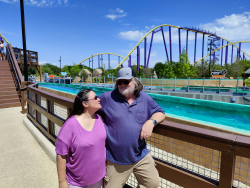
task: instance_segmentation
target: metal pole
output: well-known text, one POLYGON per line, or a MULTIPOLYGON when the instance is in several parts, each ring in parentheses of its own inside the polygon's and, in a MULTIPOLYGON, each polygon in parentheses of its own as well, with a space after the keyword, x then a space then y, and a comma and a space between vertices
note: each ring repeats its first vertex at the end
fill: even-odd
POLYGON ((164 35, 163 27, 161 27, 163 39, 166 53, 167 59, 168 62, 169 60, 167 49, 166 43, 164 35))
POLYGON ((209 69, 209 75, 210 77, 210 73, 211 59, 211 55, 212 45, 212 41, 210 40, 209 48, 210 50, 210 56, 209 69))
POLYGON ((93 82, 93 55, 92 57, 92 84, 93 82))
POLYGON ((112 74, 112 88, 113 86, 113 72, 112 74))
POLYGON ((195 32, 195 43, 194 56, 194 64, 196 61, 196 51, 197 37, 197 32, 195 32))
POLYGON ((137 47, 137 71, 139 71, 139 65, 140 63, 139 54, 140 50, 138 45, 137 47))
POLYGON ((221 82, 221 78, 219 78, 219 94, 220 92, 221 82))
POLYGON ((179 62, 181 58, 180 59, 181 55, 180 57, 181 53, 181 41, 180 28, 178 29, 179 41, 179 62))
POLYGON ((28 81, 28 71, 27 60, 26 45, 26 39, 25 24, 24 8, 24 5, 23 0, 20 0, 20 4, 21 16, 22 32, 23 47, 24 59, 24 73, 25 81, 28 81))
MULTIPOLYGON (((186 52, 188 58, 188 30, 187 30, 186 43, 186 52)), ((187 61, 189 59, 186 59, 186 63, 187 61)))
POLYGON ((232 44, 232 48, 231 59, 231 65, 233 62, 233 46, 232 44))
POLYGON ((188 77, 188 91, 189 93, 189 89, 190 77, 188 77))
MULTIPOLYGON (((225 59, 225 64, 227 64, 228 51, 228 46, 226 46, 226 50, 225 59)), ((228 41, 227 44, 229 43, 228 41)))
MULTIPOLYGON (((223 47, 221 50, 221 66, 222 68, 223 56, 223 47)), ((223 46, 223 38, 222 41, 222 45, 220 46, 223 46)))
POLYGON ((147 62, 147 68, 148 68, 150 56, 152 45, 154 33, 154 32, 153 30, 152 34, 150 46, 149 51, 147 62))
POLYGON ((152 89, 152 75, 151 77, 151 91, 152 89))
POLYGON ((205 77, 203 77, 203 88, 202 92, 204 93, 204 87, 205 77))
POLYGON ((108 54, 108 58, 109 68, 110 71, 110 54, 108 54))
MULTIPOLYGON (((202 57, 204 57, 204 44, 205 34, 203 34, 203 38, 202 49, 202 57)), ((203 78, 205 76, 204 73, 204 58, 202 61, 203 73, 203 78)))
POLYGON ((175 84, 174 91, 176 91, 176 76, 175 79, 175 84))
POLYGON ((162 91, 163 89, 163 81, 164 77, 162 77, 162 91))
POLYGON ((238 95, 238 76, 237 79, 237 83, 236 92, 238 95))
POLYGON ((145 36, 144 41, 144 67, 146 70, 146 51, 147 53, 146 48, 146 42, 147 40, 145 36))
POLYGON ((170 60, 172 63, 172 46, 171 33, 171 26, 169 26, 169 38, 170 52, 170 60))
POLYGON ((82 84, 83 86, 84 79, 83 75, 82 78, 82 84))

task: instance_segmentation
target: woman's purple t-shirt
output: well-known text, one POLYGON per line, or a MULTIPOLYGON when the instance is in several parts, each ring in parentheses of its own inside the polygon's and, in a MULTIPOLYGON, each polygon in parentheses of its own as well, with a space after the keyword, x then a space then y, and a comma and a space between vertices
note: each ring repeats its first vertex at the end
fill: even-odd
POLYGON ((94 126, 92 130, 88 131, 83 128, 78 121, 75 116, 70 117, 64 124, 59 132, 57 137, 56 148, 56 153, 63 156, 67 155, 66 172, 67 178, 67 182, 73 185, 80 186, 85 186, 90 185, 99 181, 106 175, 106 167, 105 163, 106 159, 106 147, 105 149, 106 132, 104 124, 100 116, 96 114, 96 118, 94 126))

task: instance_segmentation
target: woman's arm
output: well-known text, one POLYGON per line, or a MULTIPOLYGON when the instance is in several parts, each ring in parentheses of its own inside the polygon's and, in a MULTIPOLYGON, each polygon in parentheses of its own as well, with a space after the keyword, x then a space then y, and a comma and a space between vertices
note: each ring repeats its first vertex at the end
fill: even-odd
POLYGON ((69 187, 67 182, 66 179, 66 156, 57 155, 56 162, 57 160, 57 166, 58 176, 59 184, 59 188, 67 188, 69 187))

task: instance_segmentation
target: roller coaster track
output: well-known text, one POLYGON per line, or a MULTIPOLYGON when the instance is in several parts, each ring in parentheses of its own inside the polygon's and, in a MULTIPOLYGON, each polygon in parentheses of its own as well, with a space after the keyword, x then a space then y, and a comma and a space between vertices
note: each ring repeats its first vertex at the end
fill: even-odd
POLYGON ((236 42, 231 42, 227 44, 216 49, 202 58, 194 63, 193 65, 199 62, 207 57, 211 54, 212 54, 216 51, 220 50, 220 49, 230 45, 234 45, 236 43, 250 43, 250 41, 238 41, 236 42))
MULTIPOLYGON (((125 57, 118 54, 112 53, 99 53, 94 55, 93 55, 85 59, 79 63, 76 65, 78 65, 91 58, 99 55, 107 54, 114 55, 120 57, 125 58, 125 57)), ((132 61, 131 61, 134 65, 138 65, 132 61)))
MULTIPOLYGON (((135 46, 130 52, 124 59, 116 68, 115 66, 115 69, 122 65, 125 61, 133 52, 142 41, 151 33, 155 30, 161 27, 168 26, 168 27, 172 27, 180 29, 187 30, 198 33, 204 34, 210 36, 216 36, 213 34, 200 31, 198 31, 194 30, 181 27, 167 24, 162 24, 164 25, 160 25, 152 29, 146 34, 145 35, 135 46)), ((221 37, 217 36, 218 37, 221 39, 226 41, 233 45, 237 48, 239 49, 239 47, 235 45, 233 44, 235 43, 233 43, 228 40, 221 37)), ((250 55, 249 55, 245 52, 242 50, 240 50, 248 56, 250 57, 250 55)))
POLYGON ((4 41, 8 44, 9 43, 7 39, 0 33, 0 35, 4 41))

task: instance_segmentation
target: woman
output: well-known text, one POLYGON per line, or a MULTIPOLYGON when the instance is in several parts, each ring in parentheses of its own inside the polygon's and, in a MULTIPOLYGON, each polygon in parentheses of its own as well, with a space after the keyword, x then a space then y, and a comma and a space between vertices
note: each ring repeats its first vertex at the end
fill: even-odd
POLYGON ((106 150, 105 146, 106 132, 104 124, 100 116, 95 113, 101 108, 100 100, 91 89, 86 89, 79 92, 76 97, 74 103, 73 111, 65 122, 58 134, 56 146, 57 160, 57 167, 59 182, 59 188, 103 188, 103 178, 106 174, 106 166, 105 162, 106 158, 106 150))
POLYGON ((1 60, 4 61, 5 60, 4 49, 4 43, 3 45, 4 41, 2 40, 0 40, 0 62, 1 60))

